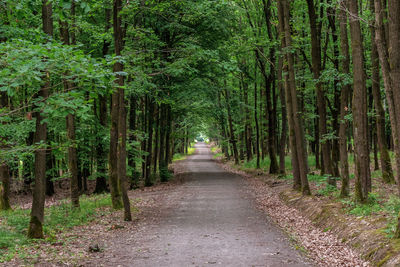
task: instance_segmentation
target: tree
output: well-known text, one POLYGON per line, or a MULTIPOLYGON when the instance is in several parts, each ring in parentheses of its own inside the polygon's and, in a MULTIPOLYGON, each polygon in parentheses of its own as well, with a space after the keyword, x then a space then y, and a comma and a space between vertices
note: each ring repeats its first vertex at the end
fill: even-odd
POLYGON ((371 178, 370 169, 368 138, 367 107, 367 94, 363 60, 364 60, 361 29, 358 17, 358 3, 355 1, 348 1, 348 6, 350 14, 349 19, 351 38, 353 65, 353 82, 354 86, 352 106, 353 118, 353 126, 355 149, 355 175, 356 179, 355 186, 355 196, 358 201, 362 202, 366 202, 368 198, 368 194, 371 190, 369 187, 369 183, 371 178))
MULTIPOLYGON (((33 193, 33 200, 32 204, 31 217, 28 230, 28 237, 33 238, 43 238, 44 205, 45 199, 45 190, 46 168, 46 150, 47 128, 47 124, 43 121, 44 117, 40 110, 36 110, 34 116, 36 119, 36 129, 34 139, 34 143, 38 145, 38 147, 35 151, 35 166, 34 170, 35 176, 35 185, 33 193)), ((42 14, 43 30, 50 38, 53 34, 52 4, 46 0, 42 0, 42 14)), ((44 83, 37 96, 46 99, 49 95, 49 89, 51 85, 48 73, 43 77, 44 83)))

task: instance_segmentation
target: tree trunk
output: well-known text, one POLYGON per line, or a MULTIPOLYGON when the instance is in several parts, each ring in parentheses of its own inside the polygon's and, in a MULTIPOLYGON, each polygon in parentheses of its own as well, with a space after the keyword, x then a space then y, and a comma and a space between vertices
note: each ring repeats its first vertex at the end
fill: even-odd
MULTIPOLYGON (((129 138, 131 142, 137 141, 136 140, 136 134, 133 132, 135 131, 137 126, 136 123, 136 116, 137 100, 135 96, 131 95, 130 100, 129 124, 129 129, 130 131, 129 138)), ((132 151, 128 155, 128 164, 132 171, 131 178, 131 189, 135 188, 138 186, 139 180, 139 174, 137 173, 136 166, 136 157, 135 153, 132 151)), ((132 150, 136 150, 136 147, 131 147, 132 150)))
MULTIPOLYGON (((126 165, 126 135, 127 131, 126 126, 126 108, 124 90, 124 76, 117 74, 116 84, 117 86, 113 95, 112 109, 113 108, 111 117, 112 123, 112 130, 116 131, 112 134, 116 135, 116 144, 113 144, 114 153, 116 148, 116 154, 111 154, 111 147, 110 150, 110 160, 115 161, 111 157, 115 155, 117 159, 113 167, 117 167, 113 171, 114 177, 117 181, 113 184, 117 186, 112 191, 114 191, 113 206, 115 208, 121 208, 121 197, 118 190, 121 190, 123 206, 124 208, 124 221, 132 221, 131 215, 130 204, 127 192, 126 165), (113 104, 115 100, 117 103, 113 104)), ((123 49, 123 30, 121 25, 122 21, 120 15, 122 8, 122 0, 114 0, 113 7, 113 21, 115 49, 115 54, 120 57, 123 49)), ((117 61, 114 65, 114 72, 123 72, 123 64, 117 61)))
MULTIPOLYGON (((94 193, 99 194, 103 193, 108 191, 106 178, 107 164, 107 155, 105 147, 102 141, 102 137, 97 135, 97 145, 96 149, 97 167, 96 185, 95 188, 94 193)), ((98 96, 99 102, 99 112, 98 119, 100 124, 103 128, 107 127, 107 96, 100 95, 98 96)), ((105 20, 106 24, 105 28, 105 32, 108 32, 111 26, 110 24, 111 14, 111 9, 105 7, 105 20)), ((104 39, 103 43, 102 54, 105 58, 108 53, 110 45, 110 42, 104 39)))
POLYGON ((148 96, 147 95, 148 107, 149 105, 148 118, 148 127, 147 132, 148 136, 147 145, 147 149, 146 164, 145 186, 150 186, 154 184, 151 180, 151 168, 152 156, 153 150, 152 152, 153 136, 153 128, 154 108, 154 101, 148 96))
MULTIPOLYGON (((45 190, 46 168, 46 154, 47 128, 47 124, 42 122, 44 118, 40 111, 34 113, 36 120, 36 129, 34 139, 34 144, 42 144, 35 151, 35 168, 34 170, 35 184, 33 192, 33 197, 31 215, 28 231, 28 238, 43 238, 44 207, 45 201, 45 190)), ((53 36, 52 4, 46 0, 42 0, 42 14, 43 30, 49 37, 53 36)), ((48 73, 43 78, 45 83, 40 90, 37 96, 46 99, 49 95, 50 81, 48 73)))
POLYGON ((228 115, 228 121, 230 136, 230 144, 231 142, 233 149, 233 153, 236 166, 237 165, 239 164, 239 155, 236 142, 235 135, 233 127, 233 123, 232 118, 230 103, 229 91, 226 87, 227 87, 226 80, 225 82, 225 87, 224 92, 225 91, 226 104, 228 115))
MULTIPOLYGON (((313 75, 314 79, 319 82, 316 82, 317 105, 319 120, 318 119, 320 137, 324 137, 327 133, 327 126, 326 105, 325 96, 322 82, 319 81, 320 75, 322 69, 321 64, 321 44, 320 40, 321 36, 321 31, 320 26, 317 25, 317 17, 313 0, 307 0, 309 18, 310 24, 312 53, 312 65, 313 75)), ((336 186, 336 181, 333 176, 332 162, 331 158, 329 142, 326 140, 322 140, 320 139, 316 141, 321 143, 322 154, 323 154, 324 165, 323 173, 329 175, 328 180, 328 184, 336 186)))
POLYGON ((352 49, 353 67, 353 80, 354 86, 352 107, 353 109, 353 127, 355 150, 355 187, 355 197, 357 201, 366 202, 368 197, 368 185, 370 177, 370 166, 368 140, 367 102, 367 94, 363 58, 362 34, 359 20, 358 19, 358 5, 357 1, 348 1, 348 6, 351 16, 349 17, 352 49))
POLYGON ((172 126, 172 113, 171 106, 169 105, 167 105, 166 116, 166 131, 165 150, 165 161, 167 172, 168 170, 168 164, 171 163, 172 159, 171 152, 171 146, 173 146, 173 142, 171 142, 171 138, 172 126))
MULTIPOLYGON (((380 77, 379 56, 377 48, 375 41, 375 27, 373 21, 371 26, 370 26, 372 42, 371 40, 371 51, 372 73, 372 91, 375 109, 376 111, 376 137, 378 145, 380 156, 380 160, 382 171, 382 177, 384 182, 389 183, 394 183, 394 177, 390 157, 388 151, 388 147, 386 142, 385 131, 385 112, 382 103, 381 95, 380 90, 380 77)), ((370 0, 370 6, 372 14, 375 14, 374 0, 370 0)))
MULTIPOLYGON (((283 48, 286 48, 286 58, 288 65, 288 71, 286 77, 288 89, 286 93, 286 97, 291 99, 289 103, 287 101, 287 106, 291 105, 291 111, 288 116, 292 118, 292 127, 295 137, 295 148, 292 152, 292 154, 296 153, 298 170, 301 183, 301 190, 304 195, 311 195, 307 175, 308 170, 307 157, 305 147, 305 141, 301 118, 299 113, 298 100, 296 86, 294 64, 294 55, 288 50, 292 45, 290 23, 290 3, 286 0, 281 0, 281 23, 283 22, 284 28, 284 44, 283 48)), ((296 166, 293 166, 295 171, 296 166)))
POLYGON ((255 147, 256 151, 256 168, 259 169, 260 167, 260 133, 258 120, 257 109, 257 104, 258 100, 257 95, 257 65, 255 65, 254 70, 254 115, 256 134, 256 143, 255 147))
MULTIPOLYGON (((341 97, 339 135, 340 163, 340 172, 342 181, 340 197, 347 197, 349 194, 349 167, 348 163, 347 140, 347 134, 348 122, 346 119, 348 112, 349 96, 351 89, 351 84, 343 84, 341 91, 341 97)), ((340 42, 342 58, 341 62, 342 68, 342 73, 348 75, 350 74, 350 61, 348 40, 347 25, 347 12, 346 14, 347 6, 347 0, 343 0, 342 5, 339 12, 340 28, 340 36, 341 42, 340 42)))
POLYGON ((285 174, 285 151, 287 135, 287 113, 286 109, 285 96, 284 85, 282 79, 283 58, 280 55, 278 62, 278 71, 277 75, 278 83, 278 87, 281 104, 282 124, 281 130, 279 153, 279 173, 283 175, 285 174))
POLYGON ((75 116, 72 114, 68 114, 66 118, 66 122, 67 132, 68 141, 70 142, 68 150, 68 166, 70 173, 70 185, 71 203, 74 208, 79 208, 79 192, 78 179, 77 156, 76 142, 75 133, 75 116))
POLYGON ((11 209, 10 200, 9 202, 10 184, 10 171, 8 165, 5 163, 1 163, 0 166, 0 210, 7 210, 11 209))
POLYGON ((157 167, 159 151, 159 131, 160 133, 159 127, 160 129, 159 124, 160 120, 159 119, 159 110, 160 110, 157 104, 155 104, 155 110, 154 114, 155 120, 155 126, 154 128, 155 132, 155 136, 153 157, 153 173, 154 177, 156 176, 157 172, 157 167))

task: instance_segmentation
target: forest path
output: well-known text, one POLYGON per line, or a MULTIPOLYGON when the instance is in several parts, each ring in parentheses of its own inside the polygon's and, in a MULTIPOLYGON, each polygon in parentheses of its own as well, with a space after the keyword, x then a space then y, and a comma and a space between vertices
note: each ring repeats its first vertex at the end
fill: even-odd
POLYGON ((114 265, 127 266, 206 266, 210 265, 231 266, 308 266, 307 260, 291 247, 287 236, 264 214, 256 208, 254 200, 246 191, 245 181, 239 176, 225 171, 213 160, 210 150, 205 144, 199 142, 196 146, 196 153, 185 160, 184 165, 187 172, 184 183, 177 187, 176 191, 170 194, 170 198, 175 198, 175 202, 170 211, 162 215, 157 225, 147 225, 145 229, 124 240, 124 236, 112 242, 111 246, 115 252, 114 257, 106 257, 102 263, 106 266, 114 265))

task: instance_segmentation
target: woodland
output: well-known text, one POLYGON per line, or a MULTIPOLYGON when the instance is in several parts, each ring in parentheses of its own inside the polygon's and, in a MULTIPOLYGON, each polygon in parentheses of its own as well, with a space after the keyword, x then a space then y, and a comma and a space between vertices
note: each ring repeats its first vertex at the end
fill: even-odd
POLYGON ((193 152, 192 146, 195 141, 212 142, 218 155, 243 168, 262 171, 290 182, 293 189, 304 195, 324 195, 367 213, 386 214, 390 219, 385 232, 392 239, 400 238, 400 96, 400 0, 67 0, 0 0, 0 253, 1 262, 12 258, 18 246, 29 243, 31 239, 53 238, 57 227, 66 219, 73 226, 91 218, 92 196, 99 197, 99 205, 109 205, 116 210, 123 210, 122 220, 131 221, 134 217, 128 192, 174 179, 170 163, 193 152), (45 200, 57 195, 62 186, 66 191, 63 209, 69 211, 71 219, 55 218, 45 200), (29 208, 19 206, 15 200, 23 195, 28 198, 29 208), (317 180, 319 186, 309 186, 317 180))

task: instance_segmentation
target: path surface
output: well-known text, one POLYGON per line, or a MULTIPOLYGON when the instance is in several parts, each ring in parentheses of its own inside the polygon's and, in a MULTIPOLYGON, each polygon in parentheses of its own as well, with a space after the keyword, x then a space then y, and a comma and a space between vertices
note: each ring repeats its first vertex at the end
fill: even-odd
POLYGON ((140 236, 132 237, 121 243, 117 253, 123 257, 117 256, 106 264, 137 266, 207 266, 211 265, 228 266, 308 266, 309 264, 290 244, 286 235, 271 222, 266 215, 256 209, 254 201, 245 191, 245 183, 241 177, 224 171, 212 158, 209 148, 203 144, 196 144, 196 153, 187 159, 185 165, 187 172, 185 183, 178 187, 179 197, 174 206, 160 221, 158 225, 149 226, 140 236))

